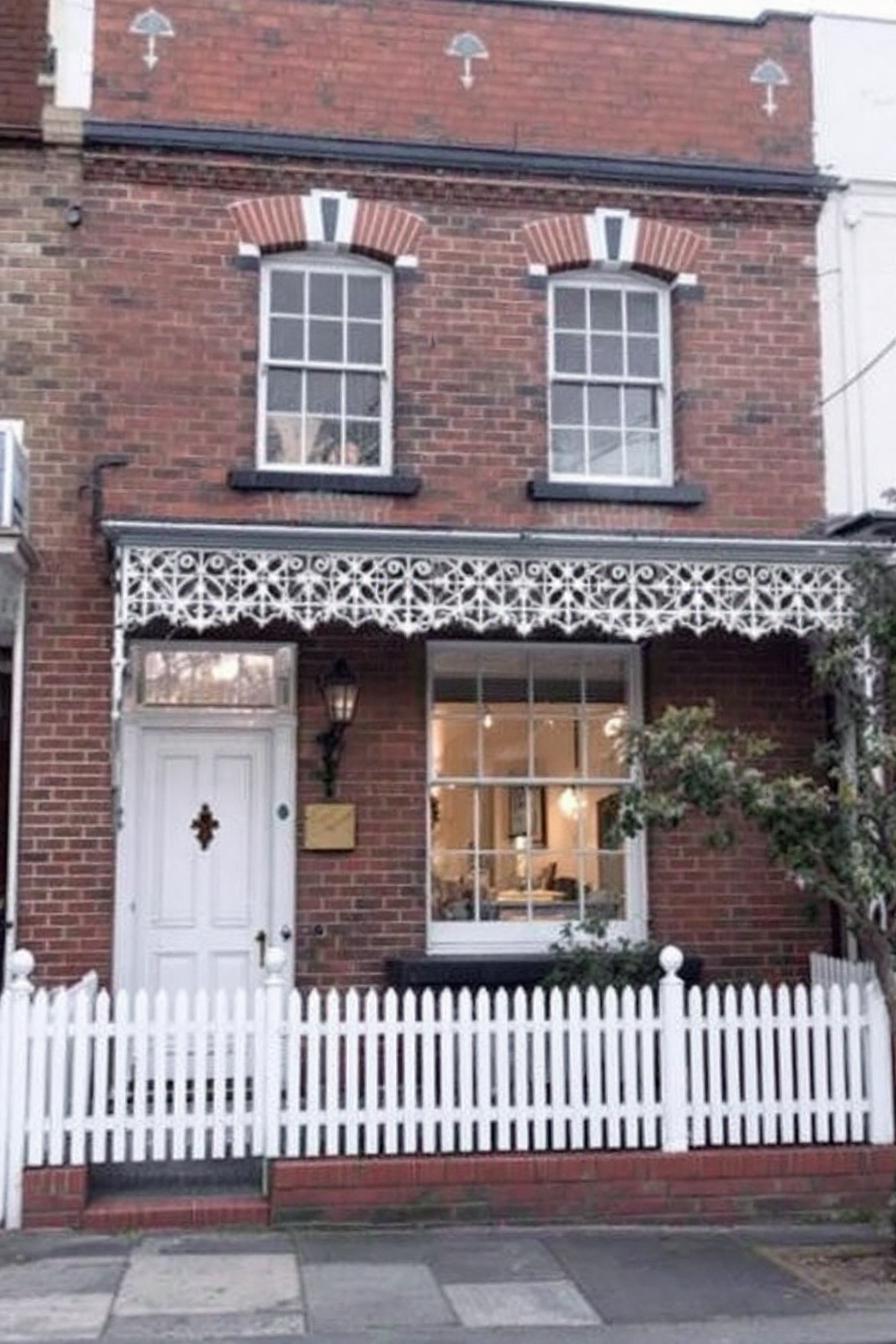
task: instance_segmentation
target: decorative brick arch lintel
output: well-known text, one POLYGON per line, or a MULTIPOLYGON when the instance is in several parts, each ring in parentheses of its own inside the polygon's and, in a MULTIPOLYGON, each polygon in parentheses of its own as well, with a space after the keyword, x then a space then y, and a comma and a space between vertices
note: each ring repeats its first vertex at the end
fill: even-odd
POLYGON ((245 256, 299 249, 317 245, 369 255, 398 267, 417 267, 414 247, 425 222, 420 216, 383 202, 357 199, 343 192, 315 190, 304 195, 268 196, 234 202, 229 209, 238 234, 240 254, 245 256))
POLYGON ((688 229, 659 220, 638 218, 627 211, 598 209, 587 215, 561 215, 534 221, 524 226, 523 233, 530 274, 543 276, 599 263, 610 269, 637 268, 678 284, 695 283, 694 267, 704 241, 700 235, 688 229))

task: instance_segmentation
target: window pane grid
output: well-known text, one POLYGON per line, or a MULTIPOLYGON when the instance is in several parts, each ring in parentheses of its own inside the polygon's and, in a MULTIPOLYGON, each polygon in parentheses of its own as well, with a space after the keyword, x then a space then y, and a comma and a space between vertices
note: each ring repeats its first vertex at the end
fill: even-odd
POLYGON ((264 454, 269 463, 344 469, 379 470, 383 462, 386 404, 385 277, 347 270, 304 268, 274 268, 270 273, 264 368, 264 454))
POLYGON ((665 415, 659 294, 651 289, 581 284, 557 284, 552 291, 550 446, 551 475, 587 479, 658 479, 661 474, 661 431, 665 415))
MULTIPOLYGON (((437 651, 433 663, 434 696, 430 724, 430 809, 432 852, 432 911, 434 920, 562 921, 581 918, 595 901, 604 913, 618 906, 614 919, 625 913, 625 894, 599 891, 602 844, 600 809, 609 806, 628 776, 623 764, 607 775, 605 750, 595 762, 603 772, 588 773, 588 741, 595 724, 616 729, 628 712, 626 664, 599 678, 594 670, 609 663, 606 655, 583 656, 573 670, 567 663, 559 677, 546 676, 543 656, 527 653, 525 672, 515 667, 503 679, 494 654, 470 654, 465 676, 453 678, 462 703, 452 702, 452 676, 441 668, 437 651), (534 773, 535 730, 538 723, 554 731, 544 734, 543 751, 551 742, 566 755, 553 770, 534 773), (473 824, 448 825, 467 812, 450 800, 473 793, 473 824), (499 758, 520 762, 508 774, 490 767, 499 758), (455 766, 468 758, 476 774, 458 773, 455 766), (507 742, 494 748, 487 740, 505 733, 507 742)), ((622 851, 609 850, 613 863, 622 851)))

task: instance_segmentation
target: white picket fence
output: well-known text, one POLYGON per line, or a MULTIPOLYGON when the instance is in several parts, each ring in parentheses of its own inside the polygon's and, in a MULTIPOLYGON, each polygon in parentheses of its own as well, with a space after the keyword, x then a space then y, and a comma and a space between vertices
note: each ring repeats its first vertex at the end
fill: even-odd
POLYGON ((830 987, 835 984, 845 991, 850 984, 866 985, 876 980, 876 972, 872 963, 841 958, 815 952, 810 954, 810 979, 812 984, 830 987))
POLYGON ((111 995, 87 985, 68 992, 32 991, 30 953, 14 954, 11 985, 0 1000, 0 1222, 20 1225, 22 1172, 28 1166, 197 1158, 363 1155, 630 1149, 894 1141, 888 1018, 877 981, 847 986, 686 990, 678 974, 682 954, 670 946, 661 955, 665 975, 658 990, 518 991, 299 992, 284 985, 282 952, 268 952, 266 985, 252 995, 111 995))

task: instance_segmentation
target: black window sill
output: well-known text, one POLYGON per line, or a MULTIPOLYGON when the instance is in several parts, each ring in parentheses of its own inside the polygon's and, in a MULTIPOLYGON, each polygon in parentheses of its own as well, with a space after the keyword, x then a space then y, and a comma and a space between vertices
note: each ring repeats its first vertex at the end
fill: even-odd
POLYGON ((406 497, 416 496, 422 483, 419 477, 398 475, 383 476, 353 473, 303 472, 247 468, 235 468, 228 473, 228 484, 234 490, 248 491, 330 492, 335 493, 406 497))
POLYGON ((552 481, 544 477, 535 477, 526 484, 529 497, 536 501, 558 501, 663 505, 685 507, 694 507, 705 503, 707 496, 706 488, 697 484, 679 483, 672 486, 644 485, 646 486, 577 483, 552 481))
MULTIPOLYGON (((542 983, 556 963, 550 954, 496 954, 487 955, 408 955, 387 960, 385 968, 387 984, 399 990, 429 988, 433 989, 466 987, 491 989, 521 987, 530 989, 542 983)), ((702 957, 687 955, 680 973, 687 986, 701 983, 702 957)))

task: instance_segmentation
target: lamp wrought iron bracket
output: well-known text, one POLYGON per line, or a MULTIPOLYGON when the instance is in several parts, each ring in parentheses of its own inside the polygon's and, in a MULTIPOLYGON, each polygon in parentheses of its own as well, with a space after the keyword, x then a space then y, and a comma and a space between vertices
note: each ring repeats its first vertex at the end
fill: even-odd
POLYGON ((336 722, 317 734, 316 741, 321 750, 322 765, 317 775, 323 786, 326 799, 334 799, 347 724, 336 722))

